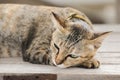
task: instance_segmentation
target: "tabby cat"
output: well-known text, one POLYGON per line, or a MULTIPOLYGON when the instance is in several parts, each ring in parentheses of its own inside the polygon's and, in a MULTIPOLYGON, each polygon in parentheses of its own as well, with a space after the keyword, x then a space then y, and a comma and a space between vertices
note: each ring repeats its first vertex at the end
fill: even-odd
POLYGON ((96 52, 101 45, 101 44, 104 39, 110 32, 106 32, 98 33, 94 32, 93 27, 92 29, 92 24, 88 18, 81 12, 72 8, 67 7, 67 8, 50 7, 44 6, 34 6, 28 5, 8 4, 1 4, 0 7, 0 57, 7 57, 22 56, 24 61, 25 61, 36 64, 45 64, 54 65, 61 68, 65 68, 75 66, 81 66, 87 68, 97 68, 101 65, 100 64, 98 60, 94 59, 96 52))

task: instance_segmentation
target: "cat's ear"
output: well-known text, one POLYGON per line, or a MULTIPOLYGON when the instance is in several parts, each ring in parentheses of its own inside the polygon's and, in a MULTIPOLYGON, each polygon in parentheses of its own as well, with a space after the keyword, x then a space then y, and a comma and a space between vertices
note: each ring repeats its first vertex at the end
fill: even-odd
POLYGON ((113 31, 106 31, 108 32, 104 32, 94 33, 93 37, 90 39, 96 42, 101 42, 113 31))
POLYGON ((91 40, 92 40, 92 44, 93 43, 95 48, 98 49, 101 45, 103 41, 112 31, 107 31, 109 32, 104 32, 94 33, 94 34, 91 40))
POLYGON ((65 22, 64 24, 65 20, 65 19, 57 14, 53 12, 52 13, 52 21, 54 25, 54 27, 58 29, 63 32, 65 31, 65 22))
POLYGON ((91 40, 98 41, 102 42, 112 31, 106 31, 108 32, 104 32, 94 33, 93 38, 92 36, 91 40))

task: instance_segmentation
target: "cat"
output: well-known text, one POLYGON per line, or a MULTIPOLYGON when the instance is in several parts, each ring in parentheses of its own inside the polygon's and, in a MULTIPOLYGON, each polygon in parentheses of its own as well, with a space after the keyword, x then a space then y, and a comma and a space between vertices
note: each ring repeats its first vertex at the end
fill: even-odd
POLYGON ((0 4, 0 56, 1 58, 5 57, 9 57, 22 56, 23 60, 34 64, 40 64, 53 65, 61 68, 65 68, 77 66, 81 66, 87 68, 97 68, 100 66, 100 62, 96 59, 94 59, 94 57, 98 49, 101 45, 106 36, 110 33, 110 31, 104 32, 95 32, 92 26, 92 24, 85 14, 75 9, 68 7, 56 7, 44 6, 40 6, 13 4, 0 4))

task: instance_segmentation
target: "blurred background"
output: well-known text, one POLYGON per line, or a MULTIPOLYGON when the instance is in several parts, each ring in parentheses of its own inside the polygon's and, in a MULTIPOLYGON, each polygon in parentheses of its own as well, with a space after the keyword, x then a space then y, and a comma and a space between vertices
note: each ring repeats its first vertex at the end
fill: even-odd
POLYGON ((67 6, 75 8, 85 13, 91 20, 94 24, 116 24, 120 23, 120 18, 119 13, 120 15, 120 8, 119 10, 120 5, 118 4, 120 4, 120 0, 0 0, 0 4, 5 3, 9 3, 24 4, 39 5, 44 5, 55 6, 66 7, 64 6, 69 7, 67 6))

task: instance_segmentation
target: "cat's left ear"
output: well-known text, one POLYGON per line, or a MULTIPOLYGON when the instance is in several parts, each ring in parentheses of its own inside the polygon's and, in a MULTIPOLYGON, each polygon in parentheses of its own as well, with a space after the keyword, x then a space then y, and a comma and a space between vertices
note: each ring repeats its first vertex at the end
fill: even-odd
POLYGON ((58 29, 62 32, 65 32, 65 19, 59 15, 53 12, 52 13, 52 21, 54 25, 54 27, 58 29))
POLYGON ((93 37, 90 39, 96 42, 101 42, 113 31, 106 31, 108 32, 104 32, 94 33, 93 37))

